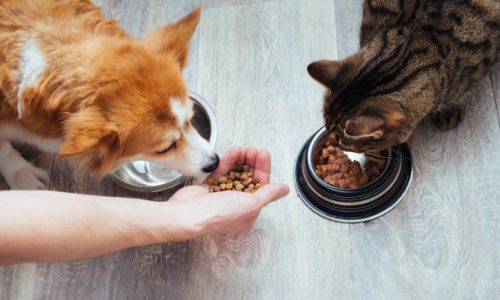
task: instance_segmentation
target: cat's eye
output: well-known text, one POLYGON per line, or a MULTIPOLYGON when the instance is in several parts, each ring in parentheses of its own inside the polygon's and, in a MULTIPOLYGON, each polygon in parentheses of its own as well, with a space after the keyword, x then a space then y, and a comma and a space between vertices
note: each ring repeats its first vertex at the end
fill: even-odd
POLYGON ((166 153, 176 148, 176 142, 173 142, 172 144, 163 150, 159 151, 156 151, 156 154, 161 155, 166 153))

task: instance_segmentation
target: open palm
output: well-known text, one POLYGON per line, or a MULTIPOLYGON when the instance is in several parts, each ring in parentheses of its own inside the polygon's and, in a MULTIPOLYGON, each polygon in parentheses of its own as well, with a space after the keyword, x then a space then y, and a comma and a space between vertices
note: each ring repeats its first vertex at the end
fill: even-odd
POLYGON ((248 164, 254 175, 261 182, 262 186, 256 193, 247 193, 236 191, 228 191, 213 193, 208 193, 208 185, 205 184, 185 187, 173 195, 169 200, 170 204, 176 205, 183 211, 188 211, 186 217, 201 229, 202 234, 230 234, 248 231, 254 224, 262 208, 270 203, 287 195, 289 190, 285 184, 269 184, 271 168, 271 159, 268 151, 251 148, 244 148, 238 147, 230 149, 226 155, 222 158, 218 168, 212 173, 211 177, 219 177, 225 175, 234 165, 243 164, 248 164))

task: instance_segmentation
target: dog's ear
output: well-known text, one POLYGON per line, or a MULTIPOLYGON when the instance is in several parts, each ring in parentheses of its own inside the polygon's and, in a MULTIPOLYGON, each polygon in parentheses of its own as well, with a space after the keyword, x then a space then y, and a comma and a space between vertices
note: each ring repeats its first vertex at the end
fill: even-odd
POLYGON ((183 18, 174 23, 166 25, 162 27, 147 32, 143 38, 144 45, 150 50, 155 52, 173 56, 173 57, 180 65, 182 69, 186 66, 189 50, 189 43, 192 36, 200 19, 201 9, 197 7, 195 10, 183 18))
POLYGON ((64 142, 58 153, 63 157, 73 157, 78 156, 80 161, 92 172, 98 174, 106 173, 112 169, 119 150, 119 139, 118 132, 110 126, 103 115, 95 108, 88 108, 80 112, 71 115, 65 123, 65 135, 64 142))

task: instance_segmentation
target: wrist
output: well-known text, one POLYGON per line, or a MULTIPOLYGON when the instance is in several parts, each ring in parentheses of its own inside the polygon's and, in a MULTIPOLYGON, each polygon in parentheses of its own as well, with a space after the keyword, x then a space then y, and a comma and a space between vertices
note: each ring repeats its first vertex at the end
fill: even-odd
POLYGON ((154 244, 170 242, 182 241, 201 236, 203 227, 193 222, 194 218, 190 214, 183 205, 178 205, 173 201, 168 201, 166 202, 148 202, 145 204, 147 207, 147 213, 142 216, 142 220, 139 232, 138 233, 138 244, 154 244))

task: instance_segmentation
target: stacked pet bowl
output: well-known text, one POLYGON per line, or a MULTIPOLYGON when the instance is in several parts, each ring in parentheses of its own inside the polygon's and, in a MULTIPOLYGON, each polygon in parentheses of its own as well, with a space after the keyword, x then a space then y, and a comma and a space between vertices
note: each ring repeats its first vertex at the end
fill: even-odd
MULTIPOLYGON (((294 169, 295 184, 299 195, 305 204, 314 212, 330 220, 349 223, 369 221, 381 216, 389 211, 399 203, 407 191, 412 179, 412 171, 411 154, 409 148, 405 143, 385 151, 384 156, 386 160, 385 167, 379 176, 368 184, 357 189, 340 189, 326 183, 315 173, 315 165, 328 136, 326 129, 322 127, 307 141, 301 150, 294 169)), ((353 153, 344 152, 347 156, 354 157, 353 153)))
MULTIPOLYGON (((129 190, 141 192, 155 192, 167 190, 185 183, 190 179, 177 172, 153 163, 145 161, 134 161, 120 168, 111 174, 111 178, 119 185, 124 188, 129 190)), ((192 123, 193 127, 196 128, 200 135, 208 141, 213 149, 215 145, 217 133, 217 125, 214 111, 206 100, 197 94, 190 92, 189 96, 192 100, 194 104, 193 108, 194 112, 192 123)))

